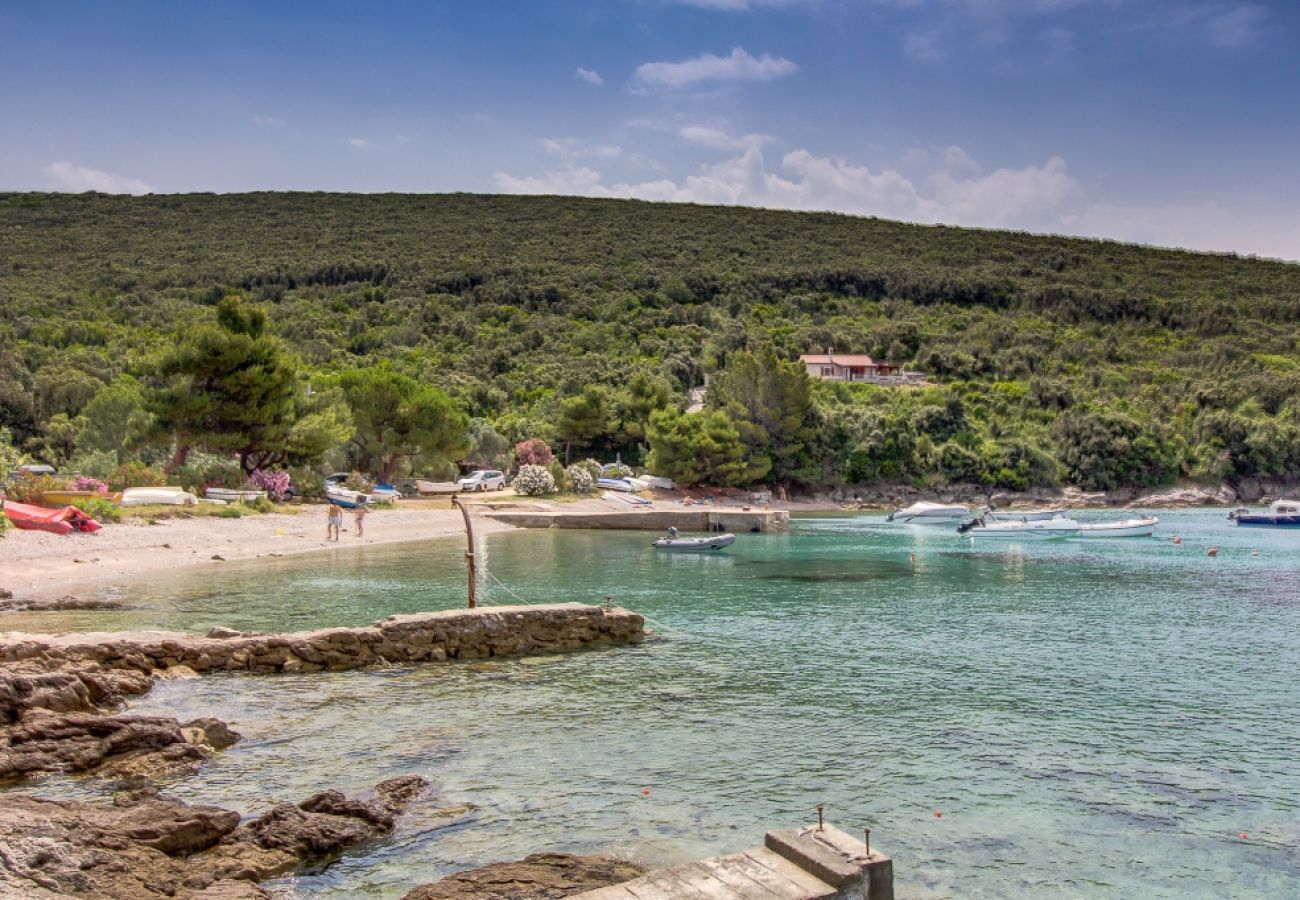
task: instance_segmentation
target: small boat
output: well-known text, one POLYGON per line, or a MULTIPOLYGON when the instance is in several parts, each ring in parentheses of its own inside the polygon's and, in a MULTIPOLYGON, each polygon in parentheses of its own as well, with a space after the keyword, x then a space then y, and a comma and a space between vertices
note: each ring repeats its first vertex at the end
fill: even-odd
POLYGON ((1230 513, 1228 518, 1240 526, 1273 527, 1300 527, 1300 500, 1280 499, 1273 502, 1266 513, 1253 513, 1246 509, 1242 508, 1230 513))
POLYGON ((205 488, 204 495, 206 499, 229 502, 251 502, 268 497, 267 492, 262 490, 244 490, 215 487, 205 488))
POLYGON ((163 486, 161 487, 144 487, 128 488, 124 491, 121 503, 125 506, 162 505, 197 505, 198 497, 180 487, 163 486))
POLYGON ((324 488, 324 492, 327 502, 342 508, 351 509, 361 506, 366 506, 369 502, 369 495, 363 492, 350 490, 337 484, 327 483, 324 488))
POLYGON ((625 478, 609 478, 601 477, 596 480, 596 486, 610 490, 632 493, 636 491, 637 487, 625 478))
POLYGON ((653 544, 654 549, 681 552, 693 552, 719 550, 729 546, 735 542, 736 538, 734 534, 726 533, 704 537, 687 538, 679 537, 667 537, 656 540, 653 544))
POLYGON ((646 483, 650 488, 664 490, 675 490, 676 486, 675 482, 669 478, 647 474, 639 475, 639 480, 646 483))
POLYGON ((971 537, 1017 540, 1046 540, 1078 536, 1082 526, 1075 520, 1063 517, 1057 517, 1049 520, 1023 521, 990 520, 983 516, 959 526, 958 533, 971 535, 971 537))
POLYGON ((59 509, 50 509, 11 501, 4 504, 3 512, 14 524, 17 528, 27 530, 41 530, 63 535, 73 532, 92 533, 99 530, 102 526, 83 511, 73 506, 66 506, 59 509))
POLYGON ((961 505, 943 504, 925 501, 919 501, 903 509, 896 510, 887 517, 886 521, 898 524, 925 525, 948 525, 961 522, 970 516, 970 508, 961 505))
POLYGON ((1043 521, 1066 516, 1067 512, 1064 508, 1055 508, 1053 509, 1030 509, 1026 510, 1010 509, 990 511, 991 515, 998 521, 1043 521))
POLYGON ((401 491, 389 484, 376 484, 374 488, 370 491, 370 497, 372 501, 379 502, 393 502, 401 498, 401 491))
POLYGON ((120 503, 122 498, 121 492, 109 493, 101 493, 96 491, 54 490, 41 493, 41 503, 51 507, 58 507, 72 504, 79 500, 103 499, 116 503, 120 503))
POLYGON ((612 491, 607 491, 602 495, 602 499, 634 506, 643 507, 652 505, 652 501, 648 499, 634 496, 629 494, 619 494, 612 491))
POLYGON ((417 478, 414 482, 416 491, 421 495, 454 494, 460 492, 460 485, 456 482, 434 482, 417 478))
POLYGON ((1082 523, 1077 537, 1091 539, 1133 537, 1151 537, 1159 520, 1156 516, 1144 516, 1137 518, 1107 522, 1082 523))

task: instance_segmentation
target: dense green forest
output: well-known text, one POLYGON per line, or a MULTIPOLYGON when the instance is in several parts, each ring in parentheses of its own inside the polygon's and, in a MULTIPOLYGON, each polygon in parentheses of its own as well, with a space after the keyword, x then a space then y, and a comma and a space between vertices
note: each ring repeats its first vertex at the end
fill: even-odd
POLYGON ((505 464, 515 443, 540 436, 558 455, 645 462, 690 481, 816 488, 884 480, 936 485, 956 480, 1005 487, 1070 483, 1092 489, 1165 483, 1181 476, 1237 479, 1300 476, 1300 265, 1010 232, 920 226, 835 215, 545 196, 269 194, 150 196, 0 194, 0 452, 90 470, 113 464, 188 465, 239 458, 242 467, 352 465, 388 475, 442 466, 455 456, 505 464), (929 376, 929 387, 911 388, 809 382, 791 359, 828 348, 900 362, 929 376), (275 381, 240 413, 228 402, 246 388, 210 370, 234 355, 275 381), (710 375, 706 414, 684 414, 688 393, 710 375), (235 392, 197 411, 198 384, 235 392), (282 427, 246 422, 259 403, 282 427))

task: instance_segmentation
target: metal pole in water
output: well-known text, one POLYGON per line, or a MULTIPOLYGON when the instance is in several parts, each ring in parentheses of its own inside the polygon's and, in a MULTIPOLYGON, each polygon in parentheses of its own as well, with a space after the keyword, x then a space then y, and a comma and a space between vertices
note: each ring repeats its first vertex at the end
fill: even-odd
POLYGON ((473 532, 469 511, 458 496, 453 495, 451 502, 462 512, 467 538, 467 550, 465 555, 467 564, 468 582, 468 608, 476 608, 476 573, 473 532))

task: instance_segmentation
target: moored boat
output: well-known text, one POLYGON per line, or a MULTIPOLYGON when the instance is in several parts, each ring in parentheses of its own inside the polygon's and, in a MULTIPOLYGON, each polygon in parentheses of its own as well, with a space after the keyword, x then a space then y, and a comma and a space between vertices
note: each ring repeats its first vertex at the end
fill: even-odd
POLYGON ((1154 532, 1155 527, 1159 522, 1159 518, 1154 516, 1145 516, 1137 518, 1106 522, 1086 522, 1080 524, 1080 531, 1077 537, 1090 539, 1132 537, 1150 537, 1154 532))
POLYGON ((990 520, 986 517, 982 516, 959 527, 957 532, 979 538, 987 538, 1014 540, 1046 540, 1073 537, 1080 533, 1081 525, 1075 520, 1063 517, 1057 517, 1046 520, 1027 521, 1015 520, 990 520))
POLYGON ((897 524, 928 525, 948 525, 961 522, 970 516, 970 509, 963 505, 937 503, 926 501, 918 501, 905 508, 896 510, 887 517, 886 521, 897 524))
POLYGON ((729 546, 735 542, 736 538, 734 534, 726 533, 704 537, 685 538, 681 537, 667 537, 656 540, 653 544, 654 549, 681 552, 693 552, 719 550, 729 546))
POLYGON ((1244 508, 1238 509, 1229 514, 1228 518, 1240 526, 1273 527, 1300 527, 1300 500, 1288 499, 1280 499, 1273 502, 1266 513, 1253 513, 1244 508))
POLYGON ((1063 508, 1051 508, 1047 509, 1008 509, 991 511, 985 515, 992 515, 997 521, 1044 521, 1060 517, 1066 517, 1067 511, 1063 508))

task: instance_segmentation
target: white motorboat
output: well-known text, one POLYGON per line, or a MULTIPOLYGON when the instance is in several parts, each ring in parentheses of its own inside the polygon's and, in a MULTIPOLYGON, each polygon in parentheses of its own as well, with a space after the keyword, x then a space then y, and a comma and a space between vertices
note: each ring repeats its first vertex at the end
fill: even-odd
POLYGON ((208 487, 204 493, 206 499, 228 502, 249 502, 268 497, 267 492, 262 490, 244 490, 214 487, 208 487))
POLYGON ((943 504, 926 501, 917 501, 908 507, 894 511, 885 521, 897 524, 926 525, 949 525, 962 522, 970 516, 970 509, 964 505, 943 504))
POLYGON ((341 507, 350 509, 369 504, 369 495, 363 492, 350 490, 338 484, 326 483, 324 490, 325 496, 328 502, 341 507))
POLYGON ((1021 521, 991 520, 983 516, 958 528, 958 533, 967 534, 973 537, 1013 540, 1047 540, 1079 536, 1081 524, 1071 518, 1059 517, 1046 520, 1030 521, 1021 521))
POLYGON ((735 542, 736 538, 734 534, 726 533, 704 537, 685 538, 681 537, 666 537, 655 541, 653 545, 655 549, 682 552, 693 552, 719 550, 729 546, 735 542))
POLYGON ((197 496, 181 487, 162 486, 160 487, 144 487, 128 488, 124 490, 121 503, 125 507, 151 505, 195 505, 199 502, 197 496))
POLYGON ((1077 537, 1093 539, 1101 538, 1146 537, 1152 536, 1155 526, 1160 522, 1157 516, 1144 516, 1143 517, 1107 522, 1082 523, 1077 537))
POLYGON ((1067 512, 1063 507, 1053 509, 1030 509, 1026 510, 1014 509, 995 510, 985 513, 986 518, 990 516, 997 521, 1043 521, 1066 516, 1067 512))

